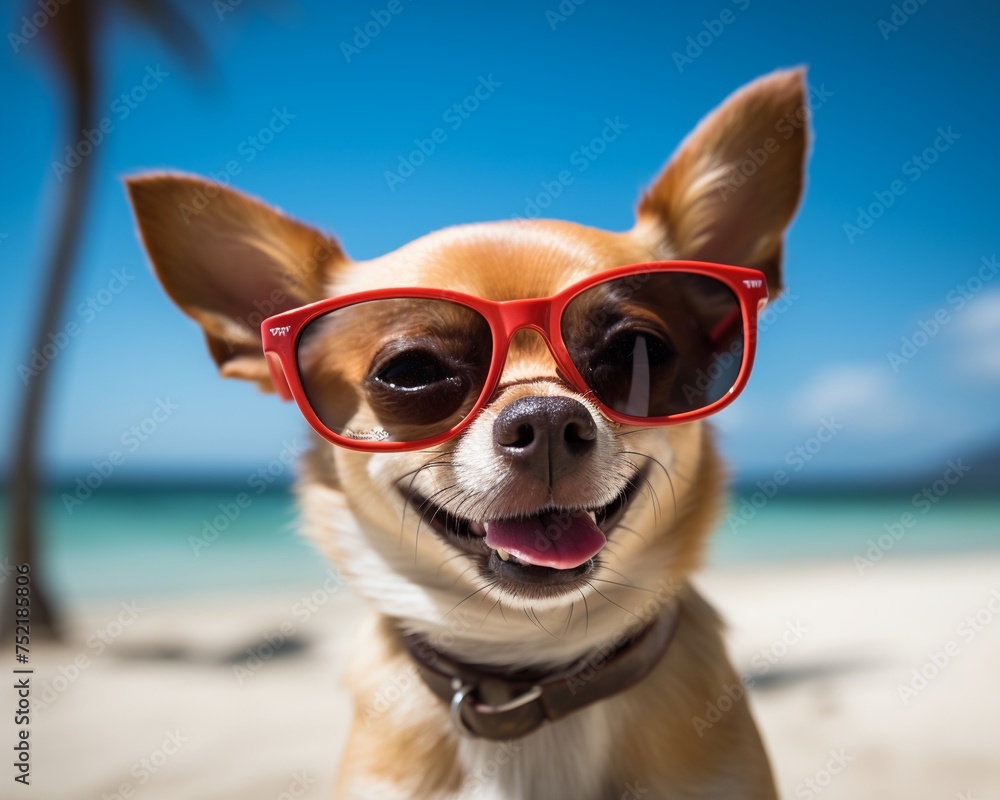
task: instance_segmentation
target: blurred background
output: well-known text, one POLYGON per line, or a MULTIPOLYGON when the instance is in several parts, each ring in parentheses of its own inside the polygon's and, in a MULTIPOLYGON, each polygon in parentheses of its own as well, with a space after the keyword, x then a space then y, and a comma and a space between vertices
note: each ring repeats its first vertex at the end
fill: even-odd
MULTIPOLYGON (((3 6, 7 45, 0 67, 4 104, 0 230, 5 340, 0 349, 3 493, 0 507, 11 544, 25 475, 38 477, 36 535, 31 561, 63 639, 48 664, 56 704, 39 712, 59 715, 63 738, 50 731, 49 759, 85 734, 88 697, 105 701, 104 670, 124 681, 212 662, 227 674, 254 655, 242 653, 305 596, 332 597, 330 568, 296 537, 287 455, 304 444, 306 425, 294 407, 217 376, 198 329, 169 302, 150 272, 122 189, 123 176, 164 167, 206 175, 257 196, 337 236, 351 257, 371 258, 445 225, 511 217, 551 216, 618 231, 630 227, 639 194, 698 120, 739 86, 776 68, 807 64, 813 138, 805 199, 785 241, 787 293, 763 315, 757 365, 745 394, 714 420, 732 473, 731 503, 719 524, 707 578, 736 622, 734 650, 749 660, 758 649, 749 610, 768 615, 770 598, 752 607, 756 574, 802 598, 811 586, 829 609, 873 591, 880 574, 901 582, 877 602, 926 597, 945 571, 956 588, 977 588, 948 614, 937 601, 890 624, 926 636, 878 684, 894 712, 910 713, 896 687, 1000 588, 1000 561, 1000 286, 996 79, 1000 10, 978 3, 854 1, 806 8, 749 0, 663 4, 570 0, 476 6, 455 2, 156 2, 152 0, 40 0, 3 6), (81 652, 97 664, 61 692, 55 682, 81 652), (437 128, 445 132, 430 154, 419 150, 437 128), (234 515, 233 499, 243 491, 254 500, 234 515), (121 622, 129 601, 149 609, 121 622), (573 181, 553 193, 553 181, 566 169, 573 181), (595 146, 611 120, 620 132, 595 146), (210 611, 216 628, 196 628, 210 611), (87 641, 105 630, 103 649, 87 641)), ((82 788, 52 782, 48 796, 112 797, 124 782, 150 796, 275 796, 303 776, 289 760, 268 783, 214 784, 204 763, 178 756, 143 780, 133 766, 158 751, 169 703, 114 694, 117 720, 148 738, 88 772, 82 788)), ((880 736, 868 697, 837 740, 820 736, 781 756, 784 711, 758 698, 783 790, 797 795, 828 761, 826 751, 850 742, 863 762, 880 736)), ((961 749, 941 770, 941 791, 1000 798, 996 770, 961 749)), ((337 739, 318 748, 307 796, 328 796, 337 739)), ((830 660, 819 650, 794 680, 809 697, 828 678, 830 660)), ((318 610, 334 629, 359 611, 346 592, 318 610)), ((902 754, 882 755, 891 797, 913 765, 902 754)), ((286 643, 283 669, 311 645, 339 665, 318 634, 286 643)), ((830 781, 826 797, 878 796, 861 791, 850 776, 830 781)), ((870 605, 830 629, 861 631, 877 615, 870 605)), ((204 739, 209 750, 242 728, 232 721, 204 739)), ((997 708, 996 693, 968 698, 969 709, 997 708)), ((24 543, 9 551, 2 572, 6 587, 24 543)), ((802 608, 777 599, 781 624, 802 608)), ((986 640, 996 656, 997 632, 980 618, 986 640)), ((848 670, 845 692, 864 683, 848 670)))

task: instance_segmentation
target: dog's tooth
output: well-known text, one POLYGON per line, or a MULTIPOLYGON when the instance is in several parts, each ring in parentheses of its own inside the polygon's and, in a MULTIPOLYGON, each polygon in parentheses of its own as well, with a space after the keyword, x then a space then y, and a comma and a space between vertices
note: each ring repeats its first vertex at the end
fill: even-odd
POLYGON ((511 557, 509 552, 501 548, 497 548, 496 551, 500 558, 504 561, 509 561, 511 557))

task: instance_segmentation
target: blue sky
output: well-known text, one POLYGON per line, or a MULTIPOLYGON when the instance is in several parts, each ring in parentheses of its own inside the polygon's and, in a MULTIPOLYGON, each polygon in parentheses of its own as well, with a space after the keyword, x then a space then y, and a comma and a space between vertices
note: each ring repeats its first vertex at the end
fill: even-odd
MULTIPOLYGON (((218 78, 193 77, 142 30, 118 24, 103 53, 106 87, 99 104, 111 127, 91 158, 100 159, 88 228, 66 318, 79 328, 45 368, 55 371, 44 453, 50 475, 71 480, 117 449, 124 455, 113 479, 246 477, 306 430, 296 410, 243 384, 218 379, 195 326, 172 307, 151 276, 120 185, 121 176, 156 167, 216 175, 236 162, 232 184, 338 236, 351 256, 369 258, 444 225, 524 215, 527 201, 566 168, 575 176, 546 214, 619 231, 631 225, 636 197, 698 120, 742 84, 775 68, 806 64, 817 101, 806 197, 785 244, 788 298, 767 317, 755 372, 743 397, 716 418, 725 451, 741 476, 766 476, 783 467, 832 417, 839 427, 801 469, 803 483, 939 472, 948 460, 1000 445, 1000 272, 992 259, 999 254, 996 80, 1000 11, 978 4, 909 1, 895 14, 891 3, 848 2, 800 8, 751 0, 674 4, 541 1, 492 4, 398 2, 311 2, 281 12, 244 2, 220 18, 210 2, 188 14, 214 51, 218 78), (448 136, 404 182, 389 186, 385 175, 437 126, 448 136), (628 126, 584 172, 575 167, 572 154, 600 133, 608 117, 628 126), (457 126, 447 113, 483 81, 494 88, 457 126), (844 230, 872 203, 887 206, 863 233, 844 230), (284 129, 259 136, 277 112, 284 129), (376 35, 345 48, 367 24, 376 35), (903 352, 903 338, 915 338, 920 347, 903 352)), ((0 448, 9 453, 32 321, 42 292, 40 266, 52 241, 58 162, 66 158, 61 109, 37 39, 6 48, 0 67, 5 109, 0 204, 0 263, 7 286, 0 299, 8 333, 0 354, 5 390, 0 396, 0 448)), ((8 10, 2 24, 18 32, 21 12, 8 10)))

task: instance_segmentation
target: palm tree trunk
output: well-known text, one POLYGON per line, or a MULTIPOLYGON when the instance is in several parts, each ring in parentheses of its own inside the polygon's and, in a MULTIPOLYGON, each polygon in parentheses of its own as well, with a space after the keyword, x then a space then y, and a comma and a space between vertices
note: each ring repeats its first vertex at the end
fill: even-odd
MULTIPOLYGON (((42 567, 37 558, 40 528, 39 511, 41 492, 39 457, 42 427, 54 363, 50 363, 30 379, 24 391, 13 461, 10 472, 10 529, 9 554, 11 566, 30 564, 30 617, 32 638, 59 638, 60 632, 57 615, 49 599, 42 567)), ((46 271, 45 297, 33 339, 33 348, 41 352, 62 319, 82 232, 96 153, 96 149, 67 175, 57 227, 58 234, 46 271)), ((70 94, 73 103, 69 123, 69 144, 75 146, 82 132, 94 128, 93 92, 90 74, 76 74, 70 94)), ((3 584, 6 588, 6 608, 0 628, 7 643, 14 624, 13 606, 15 583, 11 574, 3 584)))

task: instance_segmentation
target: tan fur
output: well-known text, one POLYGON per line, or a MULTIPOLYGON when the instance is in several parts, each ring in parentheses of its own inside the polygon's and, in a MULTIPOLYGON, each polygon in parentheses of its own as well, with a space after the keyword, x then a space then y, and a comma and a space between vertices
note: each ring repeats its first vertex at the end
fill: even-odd
MULTIPOLYGON (((520 332, 511 343, 499 390, 461 436, 429 451, 374 455, 334 447, 319 438, 304 460, 298 488, 304 531, 371 603, 375 614, 359 636, 347 678, 356 709, 338 780, 337 798, 620 797, 629 782, 656 798, 774 798, 767 758, 743 696, 718 721, 699 725, 707 706, 729 696, 740 681, 725 655, 718 617, 690 585, 723 498, 724 479, 707 422, 629 430, 602 417, 597 406, 561 380, 549 350, 536 332, 520 332), (633 499, 580 594, 534 595, 486 585, 473 562, 421 522, 401 490, 412 489, 480 520, 545 507, 536 485, 498 462, 492 452, 493 420, 517 398, 537 395, 575 397, 595 420, 594 454, 570 479, 550 488, 550 501, 569 507, 605 505, 642 469, 648 485, 633 499), (682 611, 677 637, 666 655, 642 683, 513 743, 506 762, 492 744, 458 738, 445 705, 424 686, 401 644, 395 628, 421 634, 452 657, 498 669, 557 668, 586 655, 675 602, 682 611)), ((738 92, 696 129, 640 201, 636 226, 625 233, 610 233, 560 221, 512 221, 445 228, 368 262, 350 262, 334 240, 251 199, 197 178, 165 174, 132 179, 129 188, 145 245, 166 292, 204 328, 211 354, 224 374, 271 387, 256 325, 264 305, 276 312, 333 295, 378 288, 413 286, 447 288, 494 300, 547 296, 584 277, 623 264, 674 258, 728 262, 764 270, 773 294, 781 287, 781 241, 801 193, 806 128, 791 123, 805 103, 801 70, 771 74, 738 92), (764 147, 769 158, 743 181, 737 173, 748 149, 764 147), (179 209, 210 190, 213 198, 192 216, 179 209)), ((318 342, 314 356, 326 371, 322 390, 360 417, 367 412, 353 389, 364 365, 339 363, 350 337, 391 332, 392 320, 361 317, 334 342, 318 342)))

